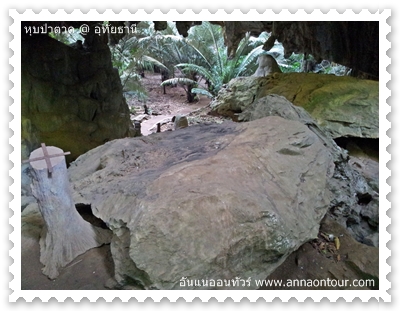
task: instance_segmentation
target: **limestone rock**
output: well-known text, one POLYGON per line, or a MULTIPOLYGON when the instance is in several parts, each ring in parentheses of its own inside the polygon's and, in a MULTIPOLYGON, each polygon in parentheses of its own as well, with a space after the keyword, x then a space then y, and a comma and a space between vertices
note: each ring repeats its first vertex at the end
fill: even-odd
MULTIPOLYGON (((289 120, 298 121, 309 127, 321 140, 330 151, 336 164, 334 177, 329 181, 328 186, 334 197, 330 204, 330 210, 333 211, 338 221, 343 227, 348 228, 350 232, 357 241, 378 247, 376 236, 379 222, 379 206, 378 202, 379 182, 379 173, 377 163, 367 157, 363 152, 359 150, 358 157, 348 156, 346 152, 337 146, 334 140, 330 138, 329 132, 318 126, 312 118, 302 107, 298 107, 289 102, 285 97, 276 95, 268 95, 257 100, 246 108, 243 113, 239 115, 239 120, 249 121, 254 120, 268 116, 279 116, 289 120)), ((356 154, 352 149, 351 153, 356 154)))
POLYGON ((174 122, 174 128, 175 130, 187 127, 189 126, 187 116, 177 115, 172 118, 172 122, 174 122))
POLYGON ((285 97, 274 94, 260 98, 256 100, 245 108, 243 112, 239 116, 239 121, 251 121, 263 118, 269 116, 279 116, 286 119, 290 120, 299 121, 303 123, 308 125, 315 124, 315 122, 311 116, 301 107, 297 107, 290 102, 285 97))
POLYGON ((327 75, 300 73, 291 73, 283 74, 275 73, 266 77, 244 77, 231 80, 225 88, 220 91, 216 99, 211 103, 211 107, 219 114, 231 117, 235 113, 239 113, 243 111, 257 100, 265 96, 274 94, 282 96, 297 106, 301 106, 316 120, 319 125, 328 131, 333 138, 349 136, 367 138, 379 138, 379 98, 378 81, 362 80, 350 77, 339 77, 332 75, 327 75))
MULTIPOLYGON (((269 116, 278 116, 288 120, 298 121, 305 125, 318 136, 323 143, 330 151, 334 158, 334 162, 342 161, 346 156, 333 140, 327 131, 317 125, 314 119, 301 107, 297 107, 290 102, 284 97, 273 94, 261 98, 255 101, 244 110, 243 113, 239 114, 238 121, 251 121, 263 118, 269 116)), ((306 146, 309 142, 306 141, 302 143, 306 146)))
POLYGON ((33 244, 39 244, 39 239, 44 225, 44 221, 40 212, 38 204, 36 202, 28 205, 21 213, 21 244, 22 258, 26 252, 30 252, 33 244))
POLYGON ((317 235, 320 221, 326 212, 331 198, 326 186, 333 173, 333 162, 331 154, 318 137, 303 124, 274 116, 246 123, 230 123, 195 126, 140 138, 128 138, 111 141, 88 152, 72 163, 69 172, 72 183, 75 203, 91 204, 94 215, 104 220, 113 232, 111 248, 115 266, 115 278, 119 284, 140 284, 143 288, 166 289, 236 289, 241 287, 204 285, 199 287, 190 282, 197 280, 216 280, 251 279, 251 285, 245 289, 256 288, 255 279, 262 280, 284 261, 286 257, 304 243, 317 235), (181 286, 182 277, 190 283, 181 286))
POLYGON ((233 56, 240 42, 248 31, 254 35, 259 34, 264 31, 268 32, 283 45, 285 52, 285 58, 289 58, 292 53, 305 53, 313 55, 318 62, 326 59, 343 65, 352 68, 354 73, 359 71, 367 73, 376 79, 379 77, 379 42, 378 38, 379 30, 379 23, 374 21, 362 22, 336 21, 337 22, 293 21, 223 21, 225 44, 228 50, 228 55, 233 56))
POLYGON ((240 113, 247 107, 252 104, 257 97, 257 95, 266 83, 268 78, 264 77, 240 77, 231 80, 228 84, 223 86, 219 92, 217 98, 210 103, 210 107, 219 114, 230 117, 235 113, 240 113))
POLYGON ((257 61, 258 67, 256 71, 253 76, 256 77, 264 77, 272 73, 277 72, 281 73, 281 71, 276 61, 273 56, 264 54, 263 54, 258 57, 257 61))
POLYGON ((112 67, 110 51, 106 42, 102 42, 97 34, 92 40, 100 40, 97 45, 90 48, 76 49, 57 41, 46 35, 36 35, 22 37, 21 90, 22 126, 22 157, 27 158, 30 152, 40 146, 41 141, 51 145, 58 145, 64 150, 70 151, 71 155, 67 157, 67 163, 91 149, 109 140, 129 136, 131 124, 129 110, 122 93, 122 87, 118 72, 112 67))

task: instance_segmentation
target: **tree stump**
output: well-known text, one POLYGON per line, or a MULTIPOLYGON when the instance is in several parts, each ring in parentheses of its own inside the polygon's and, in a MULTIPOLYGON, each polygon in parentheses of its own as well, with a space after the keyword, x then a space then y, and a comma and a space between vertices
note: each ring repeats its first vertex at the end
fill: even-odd
POLYGON ((43 143, 41 148, 37 149, 32 152, 29 159, 32 169, 33 181, 32 186, 33 195, 37 199, 40 211, 45 222, 40 239, 40 260, 44 267, 41 271, 51 279, 55 279, 59 274, 59 269, 66 265, 79 255, 92 248, 97 247, 110 242, 111 238, 111 232, 107 230, 93 226, 82 218, 76 210, 72 197, 72 190, 69 181, 63 150, 53 146, 46 147, 43 143))

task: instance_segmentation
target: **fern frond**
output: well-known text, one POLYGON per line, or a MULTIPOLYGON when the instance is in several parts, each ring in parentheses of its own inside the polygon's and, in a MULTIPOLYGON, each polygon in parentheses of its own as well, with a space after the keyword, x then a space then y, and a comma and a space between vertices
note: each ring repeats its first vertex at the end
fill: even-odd
POLYGON ((202 88, 193 88, 191 91, 192 93, 197 94, 204 95, 210 98, 213 98, 214 97, 211 93, 206 90, 202 88))
POLYGON ((183 78, 172 78, 164 81, 160 84, 161 86, 176 85, 197 85, 197 81, 191 80, 193 79, 183 78))
POLYGON ((235 77, 237 77, 241 74, 246 71, 251 64, 254 64, 254 61, 257 57, 265 52, 262 48, 264 46, 260 45, 252 50, 250 53, 245 56, 237 70, 235 77))
POLYGON ((185 72, 190 71, 195 72, 206 79, 212 83, 215 82, 215 78, 216 76, 211 72, 205 68, 204 67, 193 64, 185 63, 180 64, 176 65, 177 68, 182 68, 182 71, 185 72))
POLYGON ((168 66, 167 68, 164 64, 157 60, 147 55, 145 55, 142 57, 143 61, 150 63, 164 69, 165 70, 169 71, 168 66))

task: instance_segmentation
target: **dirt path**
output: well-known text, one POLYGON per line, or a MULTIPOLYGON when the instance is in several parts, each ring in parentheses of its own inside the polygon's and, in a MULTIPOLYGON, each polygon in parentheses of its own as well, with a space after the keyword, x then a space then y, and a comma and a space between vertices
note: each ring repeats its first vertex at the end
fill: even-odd
POLYGON ((142 83, 148 93, 148 98, 145 102, 141 102, 136 99, 127 99, 127 102, 130 107, 134 107, 137 112, 132 118, 139 117, 144 111, 143 105, 146 104, 150 110, 152 114, 146 117, 141 123, 141 129, 142 135, 147 136, 156 131, 157 123, 161 122, 166 124, 161 129, 161 131, 172 130, 172 124, 168 124, 173 117, 179 114, 187 116, 194 111, 208 106, 210 102, 210 99, 204 96, 200 96, 200 99, 194 103, 187 103, 185 90, 179 86, 175 87, 166 87, 166 94, 163 94, 163 88, 160 86, 161 78, 159 73, 146 73, 144 78, 142 79, 142 83))

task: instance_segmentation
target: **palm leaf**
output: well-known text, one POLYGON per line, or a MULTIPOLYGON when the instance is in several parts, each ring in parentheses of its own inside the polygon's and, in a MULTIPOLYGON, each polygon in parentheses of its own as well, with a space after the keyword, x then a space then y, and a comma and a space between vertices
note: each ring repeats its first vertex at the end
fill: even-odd
POLYGON ((150 63, 166 70, 169 71, 168 67, 167 67, 162 63, 159 61, 147 55, 145 55, 142 57, 143 61, 150 63))
POLYGON ((181 42, 185 39, 182 36, 178 35, 163 35, 162 37, 165 39, 169 39, 173 41, 174 42, 181 42))
POLYGON ((252 50, 250 53, 245 56, 237 70, 236 76, 234 77, 238 77, 241 74, 246 71, 251 64, 253 64, 254 60, 260 55, 265 52, 262 48, 264 46, 260 45, 252 50))
POLYGON ((199 49, 198 49, 193 45, 190 44, 190 46, 194 51, 195 49, 195 51, 200 58, 203 59, 204 63, 210 68, 212 68, 212 65, 211 64, 199 49))
POLYGON ((191 72, 195 72, 206 79, 212 83, 215 81, 215 75, 211 72, 205 68, 201 66, 193 64, 185 63, 180 64, 176 65, 177 68, 182 68, 182 71, 185 72, 189 71, 191 72))
POLYGON ((223 68, 223 64, 220 53, 220 47, 218 43, 218 39, 216 37, 216 33, 212 30, 214 30, 212 26, 211 27, 211 23, 207 22, 208 23, 204 23, 207 27, 211 36, 214 46, 215 51, 216 51, 219 73, 222 74, 223 68))
POLYGON ((213 98, 214 97, 211 93, 206 90, 202 88, 193 88, 191 91, 192 93, 197 94, 204 95, 210 98, 213 98))
POLYGON ((183 78, 172 78, 166 80, 161 83, 161 86, 176 85, 197 85, 197 81, 191 80, 193 79, 183 78))
POLYGON ((239 60, 243 55, 244 53, 244 51, 249 44, 250 40, 250 34, 248 31, 245 35, 245 36, 240 42, 237 48, 234 59, 233 58, 234 67, 237 67, 239 60))

